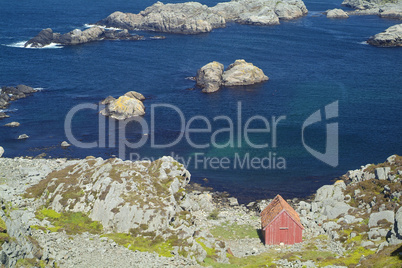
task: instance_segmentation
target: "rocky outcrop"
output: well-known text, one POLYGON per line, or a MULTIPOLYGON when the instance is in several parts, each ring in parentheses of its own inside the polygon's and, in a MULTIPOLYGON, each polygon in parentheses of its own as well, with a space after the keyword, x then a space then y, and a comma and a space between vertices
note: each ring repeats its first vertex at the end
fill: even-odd
MULTIPOLYGON (((4 109, 7 108, 10 102, 13 101, 23 98, 24 98, 33 93, 37 92, 38 91, 33 88, 25 85, 19 85, 15 87, 9 86, 2 87, 0 90, 0 109, 4 109)), ((0 119, 9 117, 10 116, 6 115, 3 111, 0 114, 0 119)))
MULTIPOLYGON (((110 234, 123 233, 129 236, 144 238, 159 241, 167 241, 162 246, 166 248, 164 254, 175 256, 185 254, 187 258, 202 262, 206 255, 207 248, 213 249, 222 261, 227 260, 225 243, 219 243, 209 234, 201 230, 194 223, 192 212, 201 211, 212 211, 214 207, 211 196, 207 194, 187 194, 184 188, 190 181, 190 174, 182 165, 170 157, 163 157, 153 162, 145 161, 139 162, 123 161, 119 159, 104 160, 100 158, 89 157, 82 160, 54 160, 46 169, 52 168, 44 178, 36 179, 32 182, 20 182, 30 185, 22 187, 18 192, 25 191, 23 201, 30 202, 30 208, 31 218, 23 219, 24 224, 39 226, 52 229, 51 217, 41 222, 35 217, 32 208, 42 209, 44 204, 47 212, 55 218, 73 213, 82 213, 87 216, 93 221, 98 222, 102 233, 110 234), (54 168, 55 163, 60 164, 54 168)), ((38 176, 43 176, 43 172, 32 168, 17 166, 17 170, 22 170, 34 178, 38 176)), ((5 193, 0 196, 8 201, 12 192, 6 187, 5 193)), ((39 162, 45 164, 42 160, 32 160, 36 167, 40 167, 39 162)), ((0 170, 0 175, 9 177, 4 170, 0 170)), ((0 162, 0 167, 9 163, 0 162)), ((4 162, 10 162, 12 159, 4 159, 4 162)), ((23 178, 30 179, 26 174, 23 178)))
POLYGON ((67 142, 68 141, 63 141, 60 145, 62 148, 66 148, 71 146, 72 145, 67 142))
POLYGON ((400 0, 383 1, 371 0, 344 0, 342 4, 344 6, 350 7, 356 9, 355 11, 346 12, 350 15, 377 15, 381 17, 387 18, 398 19, 402 19, 402 1, 400 0))
POLYGON ((220 63, 215 61, 207 64, 198 70, 196 78, 197 86, 203 88, 203 92, 207 93, 211 93, 219 90, 221 86, 241 86, 250 85, 263 82, 268 80, 269 78, 265 75, 261 69, 246 61, 241 59, 242 60, 237 60, 233 63, 224 71, 224 66, 220 63))
POLYGON ((131 91, 116 99, 110 96, 100 103, 106 105, 105 109, 101 110, 100 114, 119 120, 124 120, 136 116, 141 116, 145 114, 145 108, 142 102, 145 98, 142 94, 132 91, 131 91))
POLYGON ((49 28, 41 30, 38 35, 34 37, 25 43, 24 47, 37 47, 35 48, 43 47, 52 43, 54 39, 54 35, 52 29, 49 28))
POLYGON ((76 29, 70 32, 65 34, 55 33, 50 28, 42 30, 39 34, 25 43, 24 47, 33 48, 40 48, 50 44, 55 43, 63 45, 75 45, 87 43, 96 41, 105 40, 140 40, 144 37, 137 35, 131 35, 126 29, 121 31, 115 30, 107 30, 103 28, 97 27, 92 27, 83 31, 76 29))
POLYGON ((18 122, 11 122, 6 124, 3 126, 10 127, 19 127, 20 125, 20 123, 18 122))
POLYGON ((375 35, 369 38, 367 41, 370 45, 382 47, 395 47, 402 46, 402 24, 398 24, 390 27, 383 32, 375 35))
POLYGON ((210 93, 214 92, 218 90, 222 84, 222 75, 224 70, 224 66, 220 63, 215 61, 205 65, 201 68, 199 69, 197 73, 196 80, 197 86, 203 88, 203 92, 210 93))
POLYGON ((327 10, 326 13, 327 18, 339 18, 344 19, 349 17, 349 16, 346 12, 341 9, 334 9, 330 10, 327 10))
POLYGON ((213 7, 209 7, 196 2, 190 2, 174 4, 165 4, 158 2, 137 14, 119 12, 115 12, 97 23, 99 25, 104 25, 108 27, 115 27, 132 30, 140 30, 188 34, 196 34, 209 32, 216 28, 225 27, 227 22, 235 22, 243 24, 266 25, 272 25, 279 24, 280 19, 288 20, 297 18, 306 15, 308 11, 304 4, 301 0, 287 0, 283 1, 275 0, 264 1, 256 0, 232 0, 234 1, 219 3, 213 7))
POLYGON ((18 140, 28 139, 30 137, 26 134, 22 134, 18 136, 18 140))
POLYGON ((396 213, 395 216, 395 220, 392 228, 387 239, 389 243, 393 245, 402 243, 402 207, 400 207, 396 213))
POLYGON ((3 147, 0 146, 0 158, 3 156, 4 152, 5 152, 3 147))
MULTIPOLYGON (((402 221, 401 194, 402 157, 394 155, 388 158, 386 162, 376 165, 367 165, 349 172, 334 184, 321 187, 313 197, 301 201, 296 198, 287 201, 299 214, 304 227, 302 243, 286 246, 264 246, 259 237, 259 212, 268 204, 269 200, 255 201, 246 206, 239 204, 236 199, 224 193, 203 191, 197 186, 188 187, 189 175, 184 166, 167 156, 153 162, 148 161, 136 162, 88 157, 83 160, 0 158, 0 201, 1 205, 0 216, 6 223, 10 237, 0 248, 0 264, 15 265, 18 259, 24 258, 28 261, 36 261, 35 266, 46 265, 50 266, 73 267, 77 265, 102 267, 117 266, 182 267, 199 265, 207 255, 210 262, 212 257, 215 261, 228 263, 227 252, 238 258, 253 256, 251 259, 269 256, 273 263, 282 267, 319 267, 329 265, 340 267, 358 266, 363 267, 379 267, 384 257, 399 264, 398 256, 389 256, 400 246, 393 246, 402 243, 402 221), (146 240, 156 244, 170 257, 163 257, 151 252, 140 252, 154 249, 144 247, 140 250, 135 250, 136 246, 144 245, 146 240), (98 221, 79 221, 79 226, 73 225, 73 221, 68 221, 66 226, 60 223, 66 215, 76 215, 78 220, 89 217, 98 221), (101 226, 101 233, 86 232, 70 234, 81 226, 101 226), (391 167, 386 180, 375 179, 375 169, 391 167), (351 208, 335 217, 332 210, 342 203, 351 208), (294 255, 303 256, 321 256, 310 260, 295 259, 294 255)), ((3 229, 0 221, 0 234, 3 229)))
POLYGON ((255 66, 251 63, 249 63, 244 60, 236 60, 233 64, 229 65, 229 66, 225 71, 222 76, 222 84, 225 86, 231 86, 250 85, 263 82, 268 80, 268 78, 261 69, 255 66))

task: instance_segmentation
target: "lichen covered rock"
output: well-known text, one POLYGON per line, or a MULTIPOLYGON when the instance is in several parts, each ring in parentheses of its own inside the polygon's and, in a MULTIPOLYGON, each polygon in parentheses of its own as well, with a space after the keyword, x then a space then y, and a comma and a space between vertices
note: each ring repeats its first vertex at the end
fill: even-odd
POLYGON ((110 96, 101 102, 107 107, 100 112, 102 115, 111 117, 118 120, 124 120, 136 116, 141 116, 145 114, 145 108, 141 100, 145 99, 143 95, 133 91, 131 91, 116 99, 110 96))
POLYGON ((251 85, 265 81, 269 79, 263 72, 261 69, 255 66, 251 63, 249 63, 244 60, 237 60, 228 67, 222 76, 222 84, 226 86, 251 85))

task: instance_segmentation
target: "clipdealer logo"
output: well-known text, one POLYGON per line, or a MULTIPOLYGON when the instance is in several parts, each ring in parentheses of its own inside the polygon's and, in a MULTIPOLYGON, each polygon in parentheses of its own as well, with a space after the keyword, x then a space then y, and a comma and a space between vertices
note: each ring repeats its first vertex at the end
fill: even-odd
MULTIPOLYGON (((140 148, 148 142, 151 148, 158 149, 172 148, 183 140, 195 150, 192 156, 180 156, 172 151, 171 156, 188 167, 191 163, 194 168, 213 169, 286 169, 286 159, 282 156, 276 154, 275 150, 278 145, 278 124, 287 119, 285 115, 273 116, 269 119, 260 115, 255 115, 248 118, 243 118, 242 109, 242 102, 237 102, 237 116, 220 115, 210 119, 202 115, 193 116, 187 120, 184 113, 176 106, 169 104, 152 104, 150 108, 150 126, 144 118, 139 116, 119 121, 99 115, 98 141, 86 142, 79 141, 73 134, 72 127, 72 122, 75 115, 82 110, 90 109, 98 112, 103 109, 103 105, 84 103, 73 107, 66 116, 64 124, 66 137, 71 144, 79 148, 87 149, 94 148, 118 148, 118 156, 122 159, 126 159, 127 150, 140 148), (173 141, 169 140, 165 144, 157 143, 154 134, 158 126, 155 118, 158 109, 171 109, 170 114, 176 113, 180 128, 179 134, 173 141), (140 125, 143 135, 135 142, 128 141, 126 133, 127 125, 134 122, 140 125), (235 153, 230 156, 221 157, 197 152, 197 150, 210 148, 219 149, 236 148, 235 153), (194 138, 194 134, 205 134, 210 138, 209 142, 202 143, 194 138), (268 135, 266 139, 257 143, 250 138, 254 134, 268 135), (258 157, 253 156, 247 149, 258 149, 260 153, 258 157), (222 144, 222 138, 219 143, 217 136, 225 133, 227 137, 222 144), (256 122, 259 128, 252 127, 256 122), (118 127, 118 137, 115 136, 118 127), (199 128, 200 122, 203 127, 199 128), (199 123, 195 127, 195 122, 199 123)), ((323 120, 321 110, 317 110, 303 122, 301 135, 302 143, 308 152, 321 161, 333 167, 338 166, 338 123, 330 123, 326 125, 326 151, 322 153, 306 144, 305 139, 305 128, 323 120)), ((329 120, 338 117, 338 100, 324 107, 325 120, 329 120)), ((141 160, 153 161, 152 157, 141 157, 135 149, 136 153, 130 153, 130 160, 134 161, 141 160)))

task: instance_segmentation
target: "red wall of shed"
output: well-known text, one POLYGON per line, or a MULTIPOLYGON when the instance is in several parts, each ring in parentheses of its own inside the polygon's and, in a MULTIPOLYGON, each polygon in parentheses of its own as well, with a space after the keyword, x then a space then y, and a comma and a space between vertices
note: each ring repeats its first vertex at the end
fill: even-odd
POLYGON ((264 234, 265 244, 278 244, 282 243, 287 244, 293 244, 302 242, 302 228, 283 210, 265 229, 264 234))

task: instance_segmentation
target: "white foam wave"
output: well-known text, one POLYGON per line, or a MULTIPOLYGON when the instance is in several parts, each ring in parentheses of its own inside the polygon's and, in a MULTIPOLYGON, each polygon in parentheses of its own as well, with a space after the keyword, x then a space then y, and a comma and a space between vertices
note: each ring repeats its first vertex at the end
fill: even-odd
POLYGON ((107 27, 102 25, 90 24, 84 24, 84 27, 87 28, 97 27, 107 30, 124 30, 121 28, 111 27, 107 27))
POLYGON ((22 48, 39 49, 54 49, 63 48, 63 46, 57 43, 50 43, 50 44, 40 48, 32 47, 28 46, 26 47, 24 46, 27 41, 19 41, 21 42, 17 42, 10 44, 2 44, 8 47, 22 48))
POLYGON ((5 109, 1 110, 0 108, 0 112, 14 112, 19 110, 15 108, 12 109, 5 109))
POLYGON ((10 47, 23 48, 24 48, 24 46, 27 41, 22 41, 20 42, 16 42, 8 45, 6 44, 3 45, 10 47))
POLYGON ((37 87, 39 88, 33 88, 38 91, 41 91, 45 88, 37 87))
POLYGON ((366 42, 368 41, 361 41, 363 42, 359 42, 359 44, 366 45, 370 45, 366 42))

